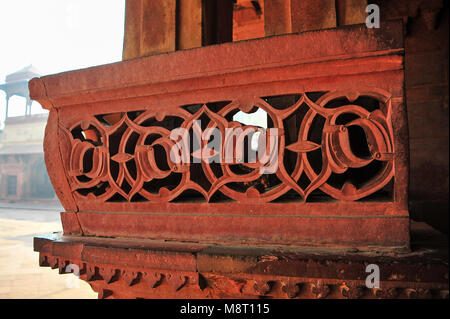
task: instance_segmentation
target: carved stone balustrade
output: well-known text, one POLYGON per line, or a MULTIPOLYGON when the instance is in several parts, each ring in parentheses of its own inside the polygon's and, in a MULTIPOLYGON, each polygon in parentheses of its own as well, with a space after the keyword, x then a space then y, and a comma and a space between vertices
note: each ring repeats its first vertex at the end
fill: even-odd
POLYGON ((403 56, 401 27, 398 23, 391 23, 382 32, 362 26, 270 38, 208 47, 159 55, 34 79, 30 83, 31 96, 50 112, 45 139, 46 164, 54 187, 66 211, 61 215, 65 234, 92 236, 122 237, 266 244, 327 244, 374 245, 408 247, 409 223, 407 200, 408 168, 408 141, 406 113, 403 96, 403 56), (218 128, 224 137, 228 128, 246 129, 250 126, 234 121, 232 116, 240 111, 250 113, 259 109, 267 113, 268 128, 276 128, 274 154, 278 167, 267 173, 268 163, 240 163, 235 159, 225 162, 224 155, 218 154, 219 163, 196 162, 191 159, 201 153, 192 150, 189 160, 174 164, 170 152, 176 141, 169 136, 174 129, 183 128, 195 134, 201 129, 218 128), (200 119, 202 128, 194 125, 200 119))
MULTIPOLYGON (((63 269, 71 261, 83 264, 83 275, 104 298, 116 291, 116 297, 139 296, 181 296, 174 293, 137 293, 107 285, 122 278, 128 287, 138 282, 147 282, 154 288, 164 279, 177 290, 186 285, 199 286, 198 252, 210 245, 219 247, 245 244, 254 247, 371 247, 392 252, 409 250, 409 219, 407 199, 408 177, 408 133, 404 91, 404 73, 402 25, 399 21, 385 22, 383 29, 368 29, 363 25, 224 44, 136 59, 33 79, 29 85, 31 97, 50 111, 44 146, 46 162, 50 178, 65 211, 61 213, 64 235, 50 239, 36 238, 35 249, 41 252, 41 264, 63 269), (228 129, 258 129, 260 134, 230 141, 233 146, 248 146, 252 139, 271 141, 267 154, 270 161, 245 162, 234 153, 227 161, 225 153, 228 129), (142 257, 119 249, 131 241, 144 250, 156 249, 142 244, 148 240, 198 243, 181 253, 164 253, 142 257), (173 133, 180 128, 189 133, 190 137, 204 137, 199 149, 189 149, 184 161, 176 162, 171 152, 184 144, 185 138, 173 138, 173 133), (243 123, 235 119, 238 112, 253 114, 260 109, 267 115, 267 127, 243 123), (214 138, 207 133, 212 128, 220 133, 220 147, 216 150, 209 147, 214 138)), ((256 280, 249 295, 263 295, 271 291, 273 281, 291 298, 299 295, 300 277, 306 277, 312 293, 319 297, 328 295, 330 287, 355 296, 363 282, 362 275, 327 275, 327 282, 317 281, 316 275, 279 273, 273 278, 246 273, 246 279, 235 279, 236 293, 231 292, 227 281, 227 296, 241 296, 240 280, 256 280), (347 286, 340 281, 347 277, 347 286)), ((190 296, 207 296, 196 292, 190 296)), ((165 246, 161 250, 174 250, 165 246)))

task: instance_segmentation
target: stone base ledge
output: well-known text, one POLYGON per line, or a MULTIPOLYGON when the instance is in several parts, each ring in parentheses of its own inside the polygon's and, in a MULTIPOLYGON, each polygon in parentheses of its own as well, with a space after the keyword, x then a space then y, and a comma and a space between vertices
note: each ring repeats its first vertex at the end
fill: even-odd
POLYGON ((371 250, 362 251, 334 248, 280 247, 232 246, 208 245, 195 243, 89 237, 64 236, 60 232, 34 238, 34 250, 39 252, 39 265, 59 269, 60 274, 79 271, 80 279, 87 281, 100 298, 180 298, 184 299, 199 298, 419 298, 448 298, 448 256, 438 250, 420 247, 415 251, 407 253, 387 253, 371 250), (365 279, 370 273, 365 270, 369 264, 376 264, 380 270, 380 288, 367 288, 365 279))

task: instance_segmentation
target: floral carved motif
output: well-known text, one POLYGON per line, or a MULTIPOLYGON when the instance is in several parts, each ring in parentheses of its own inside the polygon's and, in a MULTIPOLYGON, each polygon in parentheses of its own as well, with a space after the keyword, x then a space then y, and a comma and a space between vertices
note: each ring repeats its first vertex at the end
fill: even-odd
POLYGON ((356 200, 369 196, 387 185, 393 177, 393 161, 394 147, 391 123, 391 101, 388 93, 375 91, 353 91, 320 93, 318 98, 306 93, 298 95, 293 105, 272 106, 270 98, 257 98, 174 108, 161 112, 149 110, 95 115, 62 129, 70 147, 68 174, 72 189, 79 198, 95 199, 101 201, 138 201, 167 202, 175 200, 187 191, 193 191, 205 201, 214 202, 218 197, 241 202, 269 202, 288 196, 305 201, 317 189, 338 200, 356 200), (225 151, 227 142, 238 148, 247 144, 258 130, 262 134, 256 137, 258 142, 265 138, 266 162, 262 161, 258 149, 258 160, 246 163, 236 150, 229 159, 225 151), (267 115, 268 128, 244 124, 234 120, 232 116, 238 112, 252 113, 261 108, 267 115), (198 149, 189 148, 186 139, 173 137, 176 129, 183 129, 199 140, 198 149), (212 136, 213 129, 220 133, 221 145, 220 150, 209 148, 210 143, 218 136, 212 136), (229 129, 240 129, 244 136, 229 140, 229 129), (173 151, 181 151, 178 158, 185 159, 177 162, 173 158, 173 151), (180 155, 184 146, 190 149, 188 154, 180 155), (359 134, 363 139, 354 138, 359 134), (249 130, 254 133, 244 135, 249 130))

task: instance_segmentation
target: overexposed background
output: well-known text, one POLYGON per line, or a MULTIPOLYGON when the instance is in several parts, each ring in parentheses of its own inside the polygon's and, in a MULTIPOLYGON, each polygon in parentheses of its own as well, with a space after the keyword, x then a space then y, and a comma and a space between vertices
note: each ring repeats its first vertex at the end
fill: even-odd
MULTIPOLYGON (((125 0, 0 0, 0 84, 5 82, 5 76, 31 64, 35 67, 44 75, 120 61, 122 56, 125 8, 125 0)), ((24 99, 14 95, 10 100, 9 116, 21 115, 24 110, 24 99)), ((3 126, 6 104, 4 91, 0 91, 0 130, 3 126)), ((44 112, 37 102, 33 102, 32 113, 44 112)))

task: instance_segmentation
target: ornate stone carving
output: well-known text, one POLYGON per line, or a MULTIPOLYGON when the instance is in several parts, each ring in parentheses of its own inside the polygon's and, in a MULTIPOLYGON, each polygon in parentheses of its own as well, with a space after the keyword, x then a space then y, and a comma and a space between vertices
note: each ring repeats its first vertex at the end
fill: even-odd
POLYGON ((400 291, 396 288, 389 288, 385 289, 375 288, 373 290, 374 295, 378 298, 390 299, 394 299, 398 297, 400 291))
MULTIPOLYGON (((416 298, 420 299, 439 298, 448 299, 448 289, 437 288, 446 286, 442 283, 417 283, 417 287, 401 281, 389 282, 381 282, 382 286, 388 284, 391 288, 374 288, 369 292, 364 286, 364 281, 351 281, 340 283, 335 278, 316 280, 312 278, 302 278, 298 277, 284 278, 271 275, 258 275, 256 281, 248 278, 256 276, 243 273, 234 273, 230 276, 204 273, 207 278, 201 286, 198 280, 200 274, 175 271, 163 271, 155 269, 142 269, 138 272, 135 268, 131 268, 115 265, 101 266, 96 264, 86 263, 83 267, 87 271, 80 271, 80 278, 89 282, 93 289, 98 292, 99 299, 112 298, 153 298, 160 297, 177 298, 189 296, 193 298, 215 298, 219 297, 236 298, 253 298, 263 296, 267 298, 345 298, 354 299, 363 297, 368 298, 392 299, 399 298, 416 298)), ((39 260, 55 260, 57 269, 67 264, 84 264, 77 260, 64 260, 40 253, 39 260)))
POLYGON ((244 244, 257 249, 277 246, 328 245, 363 248, 383 246, 391 252, 409 249, 408 178, 408 133, 404 94, 404 73, 402 23, 390 21, 380 30, 361 26, 261 39, 160 55, 35 79, 29 83, 31 96, 50 111, 44 147, 49 176, 65 211, 61 213, 64 234, 74 242, 70 248, 64 241, 46 242, 35 249, 43 255, 39 263, 56 268, 72 263, 84 264, 82 279, 88 281, 101 298, 158 297, 240 297, 305 298, 318 297, 356 298, 363 296, 362 263, 310 256, 292 261, 285 255, 267 251, 248 263, 239 256, 217 269, 215 265, 228 258, 214 250, 224 246, 230 248, 244 244), (239 146, 252 146, 252 140, 266 146, 257 149, 258 159, 250 162, 239 146), (247 123, 236 116, 243 113, 251 117, 256 112, 266 114, 265 124, 247 123), (197 147, 186 148, 185 132, 201 141, 197 147), (52 245, 66 251, 63 258, 53 256, 52 245), (217 149, 210 145, 216 138, 215 132, 221 133, 217 149), (247 133, 228 138, 231 129, 247 133), (344 42, 354 38, 358 39, 357 47, 344 42), (184 243, 166 250, 168 242, 184 243), (225 151, 233 145, 231 156, 225 151))
POLYGON ((256 280, 254 284, 254 289, 257 294, 262 295, 262 296, 267 294, 271 290, 273 282, 264 281, 260 280, 256 280))
POLYGON ((319 280, 314 283, 312 283, 311 288, 312 293, 319 299, 326 298, 330 292, 330 289, 328 285, 323 282, 325 281, 319 280))
MULTIPOLYGON (((304 92, 293 105, 283 105, 281 109, 274 108, 265 99, 237 100, 224 105, 221 109, 214 112, 205 104, 192 113, 180 107, 165 112, 145 111, 93 115, 64 128, 60 127, 70 147, 70 158, 68 167, 69 182, 78 200, 126 202, 136 201, 169 202, 174 200, 187 190, 196 190, 208 203, 218 193, 238 202, 270 202, 278 199, 291 190, 298 199, 305 201, 314 190, 319 189, 336 199, 348 201, 367 197, 386 185, 394 175, 393 167, 394 149, 391 118, 391 99, 389 93, 374 89, 370 91, 338 91, 325 93, 314 102, 304 92), (227 131, 233 129, 248 130, 261 128, 247 126, 228 119, 238 111, 248 112, 259 109, 264 110, 273 125, 275 145, 272 149, 264 151, 276 154, 277 169, 270 174, 279 180, 265 186, 263 178, 268 171, 261 169, 268 165, 259 161, 252 163, 239 162, 237 158, 227 162, 225 151, 216 155, 221 164, 214 170, 204 157, 211 136, 204 133, 216 128, 223 138, 220 150, 226 150, 227 131), (205 177, 192 176, 194 163, 188 162, 175 163, 171 158, 171 150, 183 148, 183 143, 170 138, 177 129, 194 130, 202 144, 200 149, 191 151, 202 159, 201 167, 205 177), (334 187, 328 182, 332 174, 344 174, 350 169, 358 169, 377 163, 377 172, 367 177, 356 186, 349 181, 339 188, 334 187), (287 141, 284 132, 287 132, 286 119, 305 109, 306 114, 298 125, 299 130, 296 141, 287 141), (354 137, 350 130, 360 130, 367 140, 357 147, 368 149, 366 155, 356 154, 352 147, 354 137), (319 150, 321 167, 317 172, 307 153, 319 150), (295 154, 294 167, 289 170, 286 166, 286 156, 295 154), (307 139, 315 133, 322 141, 318 144, 307 139), (299 181, 303 173, 310 181, 302 187, 299 181), (206 127, 203 131, 194 125, 201 118, 206 127), (319 116, 325 122, 319 127, 312 126, 319 116), (235 173, 236 166, 240 166, 246 173, 235 173), (333 107, 337 102, 342 104, 338 107, 333 107), (367 109, 377 105, 371 112, 367 109)), ((269 138, 269 131, 262 130, 263 136, 269 138)))
POLYGON ((292 279, 293 280, 289 280, 286 282, 282 282, 282 289, 288 298, 294 298, 299 294, 301 290, 300 283, 292 279))
POLYGON ((155 272, 144 272, 143 275, 143 280, 148 283, 148 284, 150 288, 154 288, 161 284, 162 281, 164 277, 161 273, 155 272))
POLYGON ((238 243, 271 244, 339 244, 356 246, 377 245, 406 249, 408 245, 408 213, 406 187, 408 183, 408 132, 403 90, 402 24, 390 20, 381 31, 360 26, 235 43, 229 47, 219 46, 183 51, 32 80, 29 85, 32 97, 50 110, 45 141, 46 162, 50 178, 66 211, 62 215, 64 232, 68 235, 189 240, 218 243, 232 239, 238 243), (257 124, 239 118, 239 114, 252 118, 256 112, 266 117, 257 124), (342 39, 359 38, 358 46, 342 47, 342 39))
POLYGON ((117 270, 112 268, 106 267, 102 267, 100 270, 100 274, 101 276, 108 284, 118 280, 119 274, 117 270))
POLYGON ((349 299, 356 299, 361 298, 364 294, 364 286, 351 282, 346 282, 348 283, 344 283, 339 287, 341 292, 343 296, 349 299))

